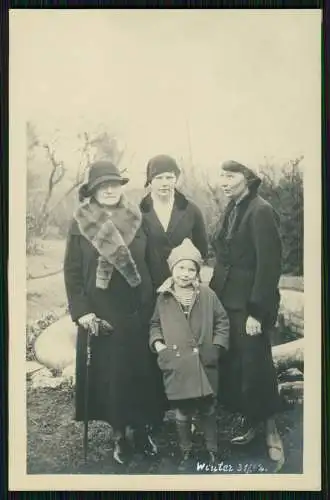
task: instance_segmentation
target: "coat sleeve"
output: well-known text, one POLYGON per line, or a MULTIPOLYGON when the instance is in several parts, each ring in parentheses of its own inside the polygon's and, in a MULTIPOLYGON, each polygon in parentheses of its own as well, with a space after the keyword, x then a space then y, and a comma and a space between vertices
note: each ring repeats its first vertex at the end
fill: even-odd
POLYGON ((261 322, 266 317, 270 306, 276 299, 276 295, 278 288, 278 284, 281 273, 281 243, 278 226, 278 217, 273 208, 269 205, 265 205, 257 209, 252 218, 251 230, 256 254, 256 269, 254 282, 248 306, 248 313, 261 322))
POLYGON ((192 242, 198 249, 200 251, 203 258, 204 259, 208 256, 208 241, 207 236, 204 219, 202 213, 198 207, 194 204, 194 223, 192 233, 192 242))
POLYGON ((64 278, 69 310, 72 320, 76 322, 81 316, 92 312, 84 289, 82 265, 82 258, 80 244, 80 235, 69 233, 67 240, 64 262, 64 278))
POLYGON ((214 313, 213 328, 213 344, 220 346, 228 350, 229 344, 229 320, 226 311, 214 292, 213 293, 213 309, 214 313))
POLYGON ((159 310, 159 297, 158 297, 153 315, 150 322, 149 343, 150 349, 154 352, 156 352, 154 348, 154 344, 156 341, 160 341, 165 343, 161 325, 159 310))

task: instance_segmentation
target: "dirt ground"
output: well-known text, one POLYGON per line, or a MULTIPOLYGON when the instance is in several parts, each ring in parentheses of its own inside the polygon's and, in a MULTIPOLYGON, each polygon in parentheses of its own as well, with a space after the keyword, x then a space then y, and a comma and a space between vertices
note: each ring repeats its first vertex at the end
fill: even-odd
MULTIPOLYGON (((33 474, 177 474, 178 451, 173 421, 169 420, 165 423, 162 432, 155 438, 160 452, 157 457, 151 460, 138 455, 133 456, 132 462, 126 467, 115 465, 112 456, 111 429, 107 424, 100 422, 89 422, 89 444, 88 463, 84 464, 83 453, 83 423, 73 421, 74 395, 73 389, 28 389, 27 396, 28 455, 27 460, 27 473, 33 474)), ((234 447, 228 442, 238 428, 237 418, 220 411, 218 420, 219 430, 219 463, 223 462, 219 473, 238 472, 243 468, 242 473, 274 473, 276 465, 267 458, 267 452, 261 434, 254 443, 242 448, 234 447), (228 471, 229 465, 234 470, 228 471)), ((302 441, 303 417, 302 406, 297 405, 277 416, 278 427, 283 439, 287 461, 279 472, 283 474, 293 474, 302 473, 302 441)), ((196 461, 203 462, 202 436, 197 432, 195 438, 195 447, 196 461)), ((197 472, 195 464, 189 472, 193 474, 208 472, 197 472)))
MULTIPOLYGON (((51 389, 33 389, 27 384, 27 473, 32 474, 103 474, 176 474, 177 450, 175 429, 171 420, 166 422, 162 431, 156 438, 159 451, 157 458, 150 461, 136 455, 129 467, 125 468, 114 465, 111 450, 111 428, 102 422, 91 422, 89 426, 89 450, 88 463, 84 465, 82 448, 83 424, 73 421, 74 392, 71 388, 51 389)), ((267 458, 267 451, 262 439, 256 439, 254 443, 244 448, 231 447, 229 441, 238 426, 236 417, 219 411, 219 423, 220 467, 219 473, 274 473, 276 465, 267 458)), ((32 279, 27 282, 27 325, 32 323, 51 311, 60 315, 66 310, 66 303, 63 274, 59 273, 44 279, 32 279)), ((279 473, 292 474, 302 473, 303 421, 302 405, 295 405, 277 416, 278 427, 284 442, 286 462, 279 473)), ((43 243, 42 254, 29 256, 27 261, 28 273, 34 276, 53 272, 61 268, 64 254, 64 241, 48 241, 43 243)), ((196 457, 203 462, 201 437, 197 431, 195 436, 196 457)), ((206 473, 193 467, 191 473, 206 473)))

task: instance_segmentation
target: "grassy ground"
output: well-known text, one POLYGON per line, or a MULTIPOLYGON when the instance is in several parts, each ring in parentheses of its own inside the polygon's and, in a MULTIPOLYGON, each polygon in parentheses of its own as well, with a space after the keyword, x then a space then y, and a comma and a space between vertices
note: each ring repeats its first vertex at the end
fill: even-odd
MULTIPOLYGON (((66 474, 97 473, 114 474, 118 473, 139 474, 153 473, 158 474, 176 474, 176 448, 175 430, 171 421, 167 422, 161 435, 156 438, 160 451, 159 457, 151 462, 136 455, 130 466, 125 469, 115 467, 111 455, 111 436, 110 429, 106 424, 99 422, 90 422, 90 447, 88 464, 84 465, 82 445, 83 425, 73 420, 74 397, 73 389, 32 389, 28 383, 27 390, 27 426, 28 432, 27 469, 29 474, 66 474)), ((63 274, 59 273, 44 279, 33 279, 28 281, 27 307, 27 323, 32 323, 51 311, 60 316, 66 309, 63 274)), ((254 444, 242 449, 232 448, 229 444, 229 440, 235 430, 237 423, 232 416, 220 412, 219 417, 219 438, 222 461, 233 466, 233 472, 239 472, 239 464, 259 464, 268 472, 273 472, 275 466, 267 457, 267 453, 262 440, 257 440, 254 444)), ((280 473, 302 473, 302 455, 303 421, 302 406, 295 406, 291 409, 278 415, 278 426, 284 442, 286 457, 286 462, 280 473)), ((64 242, 58 241, 43 242, 43 254, 28 257, 28 274, 35 276, 56 271, 62 266, 64 251, 64 242)), ((196 440, 197 451, 201 449, 201 438, 197 433, 196 440)))
MULTIPOLYGON (((160 452, 159 456, 151 461, 136 454, 128 467, 117 466, 112 459, 111 430, 107 424, 100 422, 89 422, 89 451, 87 464, 84 463, 82 446, 83 424, 73 420, 74 395, 72 389, 61 389, 42 389, 36 390, 28 389, 27 395, 28 415, 28 448, 27 469, 29 474, 118 474, 176 474, 177 454, 174 423, 169 420, 165 425, 163 431, 156 439, 160 452)), ((238 425, 234 417, 222 412, 219 417, 219 432, 220 458, 225 464, 231 465, 236 472, 241 464, 246 467, 262 467, 264 472, 273 473, 276 467, 267 457, 267 451, 261 438, 245 448, 235 448, 229 445, 229 441, 238 425)), ((278 416, 278 426, 284 442, 286 457, 286 463, 281 470, 282 474, 302 473, 302 406, 297 406, 278 416)), ((197 433, 195 441, 196 456, 203 461, 201 436, 197 433)), ((196 473, 196 468, 191 468, 190 473, 196 473)))

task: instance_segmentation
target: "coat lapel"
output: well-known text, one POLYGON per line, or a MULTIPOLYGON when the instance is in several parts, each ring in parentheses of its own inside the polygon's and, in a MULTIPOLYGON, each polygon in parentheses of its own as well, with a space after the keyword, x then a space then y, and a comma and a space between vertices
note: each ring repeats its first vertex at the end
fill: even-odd
POLYGON ((185 211, 178 208, 177 203, 174 203, 173 206, 171 215, 168 227, 166 232, 169 237, 171 237, 171 236, 175 230, 175 229, 181 220, 183 216, 185 213, 185 211))
POLYGON ((165 232, 164 228, 159 219, 153 207, 152 207, 149 213, 149 217, 152 222, 152 225, 157 227, 158 231, 165 234, 165 232))

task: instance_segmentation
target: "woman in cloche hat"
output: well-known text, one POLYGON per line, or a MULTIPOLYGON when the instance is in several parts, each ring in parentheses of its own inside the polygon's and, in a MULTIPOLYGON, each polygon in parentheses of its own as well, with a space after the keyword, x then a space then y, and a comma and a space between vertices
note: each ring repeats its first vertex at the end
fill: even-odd
POLYGON ((152 378, 149 371, 148 328, 149 311, 152 294, 151 280, 145 261, 146 238, 141 225, 142 217, 139 208, 127 200, 122 189, 128 181, 110 161, 98 161, 90 166, 87 181, 79 190, 80 205, 74 215, 67 242, 64 266, 65 283, 71 317, 78 326, 76 365, 76 421, 85 420, 85 401, 88 396, 88 419, 107 421, 113 429, 114 444, 113 457, 119 463, 125 463, 129 458, 132 441, 125 438, 128 428, 133 428, 135 446, 148 455, 155 454, 157 450, 147 430, 147 425, 152 418, 153 396, 149 384, 152 378), (91 333, 91 363, 89 369, 89 386, 85 386, 86 370, 87 332, 91 333), (105 329, 100 328, 102 324, 107 325, 105 329))
MULTIPOLYGON (((261 180, 254 170, 236 161, 227 161, 222 166, 220 179, 222 188, 230 200, 224 213, 220 220, 213 239, 213 244, 216 254, 216 264, 210 286, 216 293, 224 306, 228 315, 230 324, 230 345, 227 363, 222 364, 226 381, 219 393, 219 397, 233 410, 241 413, 245 418, 246 430, 232 440, 232 444, 245 445, 257 436, 256 428, 263 424, 269 457, 276 462, 284 463, 283 444, 275 423, 274 414, 281 408, 278 391, 276 374, 272 358, 270 339, 270 332, 276 321, 279 303, 279 294, 278 285, 281 272, 281 242, 279 232, 279 218, 273 207, 257 193, 261 180)), ((225 378, 220 377, 219 385, 225 378)))
MULTIPOLYGON (((148 160, 146 171, 146 186, 150 191, 143 199, 140 205, 143 218, 143 226, 147 235, 147 251, 146 260, 153 284, 154 302, 156 298, 156 290, 171 274, 167 260, 172 250, 183 242, 188 237, 201 253, 203 259, 207 257, 208 247, 206 230, 202 212, 196 204, 186 198, 176 187, 180 174, 180 170, 176 162, 170 155, 160 154, 148 160)), ((155 378, 159 387, 157 393, 159 413, 158 425, 161 425, 165 411, 168 406, 162 383, 161 374, 155 362, 154 367, 155 378)))

